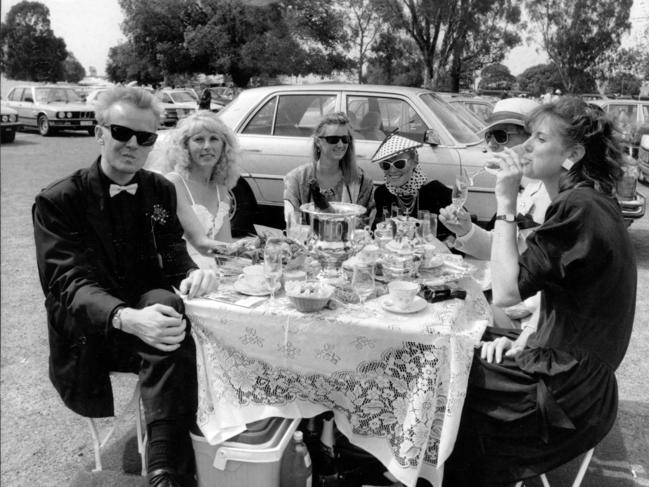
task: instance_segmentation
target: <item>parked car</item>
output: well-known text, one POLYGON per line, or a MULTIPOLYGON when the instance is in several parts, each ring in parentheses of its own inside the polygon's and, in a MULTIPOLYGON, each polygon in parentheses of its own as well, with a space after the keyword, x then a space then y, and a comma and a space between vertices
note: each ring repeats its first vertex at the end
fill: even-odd
POLYGON ((494 103, 485 98, 477 97, 459 93, 438 93, 453 106, 464 106, 473 116, 481 121, 484 127, 486 125, 486 121, 493 111, 494 103))
POLYGON ((0 100, 0 140, 3 144, 15 141, 15 133, 20 128, 19 117, 17 111, 7 106, 4 100, 0 100))
POLYGON ((73 130, 84 130, 93 136, 96 123, 94 110, 90 109, 72 87, 68 87, 52 85, 38 85, 36 86, 16 86, 9 93, 7 97, 7 105, 17 111, 20 118, 22 128, 28 127, 38 129, 41 135, 46 136, 52 135, 60 129, 73 130))
MULTIPOLYGON (((420 163, 428 176, 451 186, 462 167, 471 173, 482 167, 487 159, 482 138, 459 118, 452 107, 434 92, 419 88, 392 86, 341 84, 316 84, 312 85, 260 87, 243 91, 218 114, 238 136, 242 151, 242 163, 245 180, 250 189, 249 195, 264 209, 264 222, 282 225, 281 209, 283 205, 283 177, 292 169, 311 160, 312 132, 322 117, 329 112, 344 111, 350 117, 354 131, 357 160, 366 173, 378 184, 383 183, 383 173, 371 160, 383 138, 397 128, 400 134, 424 142, 424 146, 419 149, 420 163), (370 127, 369 121, 379 121, 375 128, 370 127)), ((483 221, 489 220, 495 211, 494 176, 484 172, 476 177, 475 186, 471 188, 467 206, 470 212, 483 221)))
POLYGON ((157 92, 155 95, 161 102, 164 108, 164 112, 165 116, 162 124, 167 127, 172 127, 176 125, 179 120, 186 117, 197 110, 197 99, 185 89, 164 89, 157 92))
MULTIPOLYGON (((622 139, 626 147, 628 154, 637 160, 642 135, 649 134, 649 100, 621 99, 602 99, 589 102, 599 106, 605 110, 615 121, 621 133, 622 139)), ((644 179, 648 177, 648 173, 644 171, 640 178, 644 179)))
POLYGON ((641 136, 639 151, 638 161, 641 180, 649 181, 649 133, 641 136))

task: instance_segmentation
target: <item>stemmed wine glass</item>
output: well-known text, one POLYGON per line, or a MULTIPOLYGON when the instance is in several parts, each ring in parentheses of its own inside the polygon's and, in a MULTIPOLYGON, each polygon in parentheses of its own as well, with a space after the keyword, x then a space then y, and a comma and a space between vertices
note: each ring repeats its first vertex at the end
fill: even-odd
POLYGON ((273 304, 275 301, 275 292, 282 274, 283 263, 282 259, 283 255, 281 247, 272 243, 269 240, 264 250, 264 264, 263 266, 265 279, 271 296, 270 300, 273 304))
POLYGON ((375 288, 374 265, 356 265, 353 269, 351 284, 352 287, 359 298, 360 306, 363 306, 367 298, 374 293, 375 288))
POLYGON ((456 176, 455 181, 452 190, 452 203, 455 208, 459 209, 463 207, 468 197, 468 193, 471 182, 466 170, 462 170, 462 172, 456 176))

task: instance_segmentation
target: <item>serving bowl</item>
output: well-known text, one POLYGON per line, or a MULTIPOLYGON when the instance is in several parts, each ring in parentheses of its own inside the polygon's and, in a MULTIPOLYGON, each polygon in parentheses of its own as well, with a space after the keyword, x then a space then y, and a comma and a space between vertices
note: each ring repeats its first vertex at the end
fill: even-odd
POLYGON ((305 313, 316 312, 326 307, 334 292, 334 288, 328 284, 311 281, 293 281, 285 283, 286 294, 297 310, 305 313))

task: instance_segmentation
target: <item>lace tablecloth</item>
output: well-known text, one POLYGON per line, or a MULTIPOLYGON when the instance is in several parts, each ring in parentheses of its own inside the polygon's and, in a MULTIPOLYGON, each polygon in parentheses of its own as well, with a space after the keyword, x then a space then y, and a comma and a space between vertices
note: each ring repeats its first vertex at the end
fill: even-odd
POLYGON ((217 444, 245 429, 245 424, 268 417, 311 417, 327 410, 333 410, 337 427, 353 443, 376 456, 395 477, 408 486, 414 486, 419 475, 437 486, 441 484, 443 463, 452 451, 459 424, 474 347, 491 319, 490 309, 479 287, 473 279, 467 278, 458 283, 468 291, 467 300, 452 300, 429 304, 421 311, 411 314, 394 314, 383 309, 379 299, 370 300, 362 307, 346 307, 307 314, 297 311, 286 297, 278 296, 274 304, 267 300, 258 306, 249 308, 206 299, 186 300, 186 311, 192 323, 192 332, 196 342, 199 392, 198 423, 208 442, 217 444))

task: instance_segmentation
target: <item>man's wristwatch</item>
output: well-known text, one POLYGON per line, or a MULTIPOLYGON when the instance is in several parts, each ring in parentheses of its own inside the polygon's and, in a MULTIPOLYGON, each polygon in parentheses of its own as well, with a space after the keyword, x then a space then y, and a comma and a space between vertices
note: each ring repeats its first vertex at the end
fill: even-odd
POLYGON ((500 220, 504 221, 508 223, 514 223, 516 222, 515 217, 515 215, 510 213, 505 213, 507 214, 500 214, 496 215, 495 220, 500 220))
POLYGON ((122 323, 121 314, 124 308, 123 307, 119 307, 114 313, 112 319, 112 327, 121 331, 122 329, 122 323))

